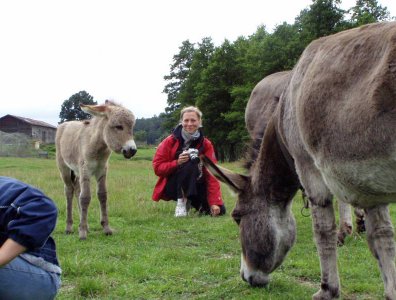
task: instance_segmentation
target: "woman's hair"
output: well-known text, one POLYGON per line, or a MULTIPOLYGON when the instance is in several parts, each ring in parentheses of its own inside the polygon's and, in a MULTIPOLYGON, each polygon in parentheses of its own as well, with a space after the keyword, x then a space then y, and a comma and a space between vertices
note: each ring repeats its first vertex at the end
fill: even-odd
POLYGON ((184 113, 189 112, 195 112, 197 115, 200 121, 201 119, 202 121, 202 113, 197 107, 191 106, 187 106, 189 107, 186 107, 181 110, 180 117, 180 121, 182 121, 184 113))

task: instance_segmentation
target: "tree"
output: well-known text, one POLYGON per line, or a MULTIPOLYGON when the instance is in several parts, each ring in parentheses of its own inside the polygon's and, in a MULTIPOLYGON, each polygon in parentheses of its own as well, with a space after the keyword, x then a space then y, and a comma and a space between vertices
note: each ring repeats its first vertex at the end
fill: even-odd
POLYGON ((266 59, 262 59, 266 56, 267 49, 263 45, 270 35, 266 30, 264 26, 260 26, 253 35, 249 36, 248 40, 245 40, 246 46, 244 47, 242 45, 242 38, 239 38, 238 44, 239 54, 243 56, 243 61, 245 73, 245 81, 251 83, 251 87, 265 76, 266 71, 265 70, 266 59), (246 48, 246 50, 240 50, 243 48, 246 48))
POLYGON ((171 66, 171 73, 163 78, 169 82, 165 87, 164 92, 168 94, 166 112, 164 124, 163 128, 170 129, 172 128, 178 123, 180 111, 184 106, 195 105, 197 96, 196 93, 196 85, 200 82, 202 71, 207 67, 210 58, 214 50, 214 46, 212 42, 211 38, 203 38, 201 43, 198 43, 198 47, 196 48, 195 44, 189 42, 188 40, 183 42, 181 47, 179 47, 179 53, 172 58, 174 62, 171 66))
POLYGON ((179 107, 179 102, 180 93, 182 86, 187 79, 192 61, 194 50, 194 44, 189 42, 188 40, 182 42, 182 46, 179 47, 179 53, 173 56, 173 63, 171 66, 169 75, 164 76, 164 79, 169 82, 165 87, 163 92, 168 95, 167 100, 168 105, 167 112, 171 112, 175 110, 179 107))
POLYGON ((60 119, 59 125, 60 124, 67 121, 78 120, 82 120, 91 118, 92 116, 82 111, 80 107, 80 104, 92 105, 96 105, 98 103, 92 99, 94 98, 85 91, 81 91, 71 96, 68 100, 64 101, 61 107, 61 111, 59 115, 60 119))
POLYGON ((235 47, 227 39, 221 46, 215 50, 206 69, 203 71, 201 81, 196 87, 197 95, 196 105, 203 111, 203 121, 205 134, 214 142, 217 153, 217 157, 221 160, 235 160, 237 155, 237 144, 234 143, 227 139, 228 133, 234 124, 227 122, 224 118, 224 114, 230 110, 233 100, 231 94, 231 90, 234 85, 240 85, 243 81, 243 72, 240 65, 237 60, 237 52, 235 47))
POLYGON ((301 11, 299 16, 296 18, 295 25, 299 27, 301 40, 304 42, 304 46, 308 45, 312 40, 338 32, 346 28, 344 19, 345 11, 339 8, 340 0, 313 0, 309 8, 301 11))
POLYGON ((356 5, 349 10, 351 14, 351 22, 353 27, 360 26, 366 24, 382 21, 390 20, 390 14, 387 7, 383 7, 375 0, 357 0, 356 5))
POLYGON ((165 86, 163 92, 167 94, 167 101, 168 105, 165 109, 164 120, 164 128, 170 129, 176 124, 178 119, 177 115, 177 111, 180 110, 180 104, 181 106, 180 98, 182 87, 187 79, 190 69, 192 62, 194 50, 194 44, 188 40, 184 40, 179 48, 179 53, 173 56, 173 63, 170 67, 170 74, 163 77, 168 82, 165 86))
POLYGON ((140 130, 136 131, 135 129, 134 133, 134 137, 135 141, 140 142, 147 143, 147 132, 143 130, 140 130))
POLYGON ((134 127, 134 136, 137 141, 152 145, 158 143, 161 138, 168 133, 162 127, 164 119, 164 114, 160 114, 160 116, 156 116, 149 118, 140 118, 136 119, 136 123, 134 127))
POLYGON ((292 69, 304 49, 305 45, 304 43, 300 41, 298 27, 295 25, 284 23, 277 26, 272 34, 264 34, 263 32, 264 28, 258 28, 257 32, 248 39, 248 48, 246 52, 245 67, 245 76, 249 79, 245 82, 250 84, 250 88, 253 88, 255 84, 259 82, 264 77, 276 72, 292 69))
POLYGON ((211 39, 212 38, 203 38, 201 43, 198 43, 198 47, 194 50, 190 67, 187 78, 183 83, 181 87, 179 97, 178 97, 181 107, 192 105, 196 105, 195 104, 197 97, 197 92, 196 88, 197 84, 201 81, 202 73, 207 67, 215 48, 211 39))

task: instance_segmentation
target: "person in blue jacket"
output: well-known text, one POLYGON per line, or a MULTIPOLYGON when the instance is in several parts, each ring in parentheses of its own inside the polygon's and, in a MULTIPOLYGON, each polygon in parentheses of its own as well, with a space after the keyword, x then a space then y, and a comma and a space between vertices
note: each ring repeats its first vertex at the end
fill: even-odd
POLYGON ((17 299, 54 299, 60 286, 61 269, 57 258, 55 242, 50 235, 55 228, 57 217, 57 209, 53 201, 41 191, 27 184, 12 178, 0 176, 0 299, 12 300, 17 299))

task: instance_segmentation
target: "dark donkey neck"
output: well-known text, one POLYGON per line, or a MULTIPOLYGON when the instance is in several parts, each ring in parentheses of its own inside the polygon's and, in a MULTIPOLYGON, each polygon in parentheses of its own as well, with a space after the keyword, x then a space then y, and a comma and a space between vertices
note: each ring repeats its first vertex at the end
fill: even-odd
POLYGON ((273 203, 281 203, 288 204, 300 187, 299 180, 295 170, 293 160, 282 141, 282 140, 276 130, 275 119, 272 117, 266 129, 260 149, 259 155, 253 168, 252 177, 252 182, 256 193, 265 194, 267 200, 273 203))

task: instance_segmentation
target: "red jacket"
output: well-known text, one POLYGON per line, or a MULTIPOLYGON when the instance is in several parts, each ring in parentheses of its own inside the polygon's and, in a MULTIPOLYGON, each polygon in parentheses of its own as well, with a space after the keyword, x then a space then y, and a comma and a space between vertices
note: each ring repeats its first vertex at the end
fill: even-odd
MULTIPOLYGON (((172 135, 170 135, 159 144, 152 162, 155 174, 160 177, 159 178, 154 188, 152 199, 157 202, 161 199, 166 200, 170 200, 165 197, 164 192, 167 181, 167 177, 177 170, 177 161, 175 158, 177 150, 179 146, 179 140, 172 135)), ((221 197, 221 190, 219 182, 215 177, 208 172, 206 168, 203 168, 207 189, 207 197, 209 205, 223 205, 223 201, 221 197)), ((214 151, 214 148, 211 142, 207 138, 203 138, 203 150, 202 154, 204 154, 214 162, 217 162, 214 151)))

